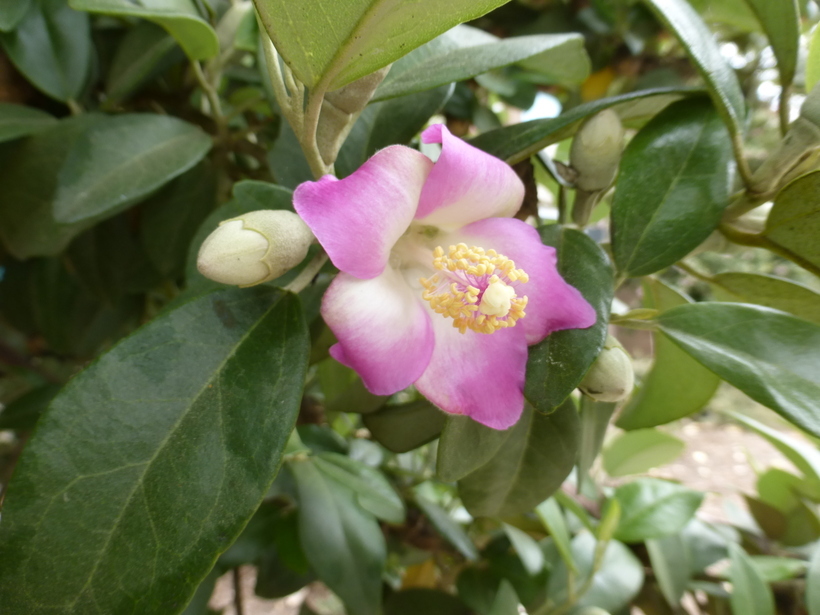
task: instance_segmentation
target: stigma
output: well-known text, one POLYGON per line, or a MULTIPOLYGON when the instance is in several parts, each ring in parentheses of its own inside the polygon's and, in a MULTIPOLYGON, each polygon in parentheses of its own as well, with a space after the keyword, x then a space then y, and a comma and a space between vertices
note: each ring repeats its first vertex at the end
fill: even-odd
POLYGON ((470 330, 484 334, 490 334, 500 329, 515 326, 516 322, 526 315, 524 310, 528 301, 527 296, 518 296, 518 287, 528 282, 528 275, 521 269, 516 269, 514 261, 494 251, 461 243, 450 247, 447 252, 440 246, 433 251, 433 266, 438 272, 429 278, 421 278, 420 282, 424 289, 422 295, 436 313, 453 320, 453 326, 463 334, 470 330))

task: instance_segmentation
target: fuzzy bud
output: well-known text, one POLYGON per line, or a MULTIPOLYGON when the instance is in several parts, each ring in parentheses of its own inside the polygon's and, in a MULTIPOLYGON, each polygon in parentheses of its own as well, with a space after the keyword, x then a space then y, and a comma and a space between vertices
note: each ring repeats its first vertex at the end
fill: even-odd
POLYGON ((197 268, 205 277, 221 283, 246 287, 266 282, 279 277, 301 262, 305 257, 314 237, 307 225, 293 212, 282 210, 258 210, 220 223, 219 227, 208 236, 200 248, 197 260, 197 268))
POLYGON ((602 351, 579 386, 582 392, 596 401, 609 402, 616 402, 625 399, 632 391, 634 384, 634 374, 630 356, 613 336, 608 335, 602 351))
POLYGON ((609 108, 587 119, 573 138, 570 154, 570 163, 577 173, 576 186, 582 190, 589 192, 605 190, 611 185, 616 176, 623 148, 624 130, 618 115, 609 108))

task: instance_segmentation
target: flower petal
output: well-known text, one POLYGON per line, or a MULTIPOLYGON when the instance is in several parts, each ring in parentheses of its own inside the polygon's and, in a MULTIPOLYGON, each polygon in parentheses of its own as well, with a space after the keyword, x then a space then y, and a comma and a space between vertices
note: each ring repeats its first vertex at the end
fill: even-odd
POLYGON ((367 388, 375 394, 389 395, 405 388, 417 380, 426 368, 433 350, 433 332, 429 317, 421 302, 397 271, 388 266, 381 275, 367 280, 361 280, 344 273, 339 273, 324 296, 321 313, 325 321, 340 342, 331 348, 331 356, 358 372, 367 388))
POLYGON ((414 217, 423 185, 432 167, 432 162, 420 152, 404 146, 391 146, 376 153, 354 173, 340 181, 329 175, 315 182, 306 182, 297 187, 294 193, 294 207, 325 249, 334 265, 342 271, 361 279, 372 278, 382 273, 387 263, 391 248, 407 229, 414 217))
POLYGON ((523 390, 527 357, 527 346, 523 329, 516 327, 500 330, 490 334, 482 334, 469 330, 464 335, 451 325, 453 321, 431 311, 430 316, 435 334, 435 346, 429 365, 416 384, 417 389, 434 404, 448 413, 466 415, 483 424, 495 429, 506 429, 515 423, 521 415, 524 405, 523 390))
POLYGON ((525 193, 523 184, 511 167, 501 160, 482 151, 453 136, 444 125, 434 125, 422 132, 422 140, 426 143, 442 143, 442 152, 429 175, 423 189, 416 218, 423 224, 444 227, 459 227, 474 221, 494 216, 511 217, 519 210, 525 193))
POLYGON ((554 331, 573 328, 586 328, 595 324, 597 317, 595 310, 583 297, 579 291, 565 282, 556 269, 557 259, 555 249, 542 244, 538 232, 531 226, 517 219, 505 218, 492 218, 472 223, 447 237, 447 241, 454 243, 463 242, 467 244, 495 250, 514 261, 517 268, 523 269, 529 276, 529 282, 519 286, 519 293, 528 296, 526 316, 517 322, 515 328, 523 327, 529 345, 535 344, 554 331))

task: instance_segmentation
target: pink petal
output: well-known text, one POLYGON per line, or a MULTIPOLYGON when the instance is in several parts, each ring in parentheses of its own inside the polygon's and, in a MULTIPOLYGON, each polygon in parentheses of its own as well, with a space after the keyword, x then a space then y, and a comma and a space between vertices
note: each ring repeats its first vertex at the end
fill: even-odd
POLYGON ((478 149, 455 137, 442 125, 434 125, 422 132, 422 140, 426 143, 442 143, 442 152, 429 175, 423 189, 416 218, 424 224, 447 227, 459 227, 474 221, 494 216, 511 217, 518 211, 523 200, 524 186, 513 170, 504 162, 478 149))
POLYGON ((470 330, 462 334, 452 326, 452 320, 430 311, 430 316, 435 334, 435 347, 427 369, 416 383, 418 390, 434 404, 448 413, 466 415, 483 424, 495 429, 506 429, 518 420, 524 408, 523 390, 527 357, 527 346, 523 329, 516 327, 500 330, 490 334, 481 334, 470 330))
POLYGON ((575 328, 586 328, 595 324, 598 315, 578 290, 566 283, 556 269, 556 253, 554 248, 542 244, 538 232, 531 226, 517 219, 505 218, 491 218, 472 223, 446 238, 451 243, 462 242, 488 249, 493 249, 514 261, 517 268, 523 269, 529 276, 529 282, 519 286, 519 293, 528 296, 526 316, 517 323, 515 328, 523 327, 529 345, 535 344, 554 331, 575 328))
POLYGON ((420 300, 396 270, 388 266, 381 275, 367 280, 361 280, 345 273, 339 273, 324 296, 321 310, 323 318, 340 342, 331 348, 331 356, 358 372, 367 388, 375 394, 389 395, 405 388, 419 378, 428 365, 434 344, 432 328, 429 317, 420 300))
POLYGON ((351 175, 342 180, 328 175, 315 182, 306 182, 297 187, 294 193, 294 207, 316 236, 335 266, 342 271, 361 279, 372 278, 382 273, 387 263, 391 248, 407 229, 412 221, 416 211, 422 188, 432 166, 431 161, 421 153, 405 146, 391 146, 378 152, 351 175))

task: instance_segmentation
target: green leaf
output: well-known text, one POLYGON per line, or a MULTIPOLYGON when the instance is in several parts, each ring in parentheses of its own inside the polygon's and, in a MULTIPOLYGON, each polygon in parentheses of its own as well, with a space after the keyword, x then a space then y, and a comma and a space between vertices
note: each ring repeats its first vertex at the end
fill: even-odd
POLYGON ((33 85, 51 97, 64 102, 78 97, 86 84, 92 57, 92 43, 88 16, 70 9, 64 0, 40 0, 28 10, 12 32, 0 33, 0 44, 16 67, 33 85))
POLYGON ((472 561, 477 560, 479 556, 476 547, 462 527, 458 522, 454 520, 446 510, 419 494, 417 489, 415 495, 415 500, 417 504, 440 534, 468 559, 472 561))
POLYGON ((307 0, 297 8, 286 0, 254 0, 255 4, 265 28, 278 51, 300 81, 312 90, 321 83, 324 90, 334 90, 385 66, 458 24, 475 19, 503 4, 505 0, 454 0, 445 4, 431 0, 422 0, 410 4, 397 0, 350 0, 346 2, 329 4, 320 0, 307 0))
POLYGON ((317 369, 318 380, 325 398, 324 407, 326 412, 349 412, 366 414, 376 411, 385 404, 389 397, 375 395, 368 390, 357 373, 334 359, 328 358, 318 364, 317 369))
POLYGON ((685 541, 682 536, 678 534, 656 539, 646 539, 646 546, 652 568, 662 593, 669 605, 674 608, 679 607, 681 599, 688 586, 691 576, 691 557, 685 541))
POLYGON ((775 604, 771 590, 761 575, 742 548, 735 544, 729 544, 729 551, 732 564, 732 574, 731 579, 732 585, 731 604, 733 615, 775 615, 775 604))
POLYGON ((613 294, 613 273, 607 255, 590 237, 579 231, 556 225, 541 227, 540 232, 543 243, 557 248, 557 269, 565 280, 580 291, 586 300, 596 309, 597 323, 586 329, 573 329, 554 332, 541 342, 530 348, 524 395, 538 411, 547 413, 562 403, 579 384, 602 349, 606 338, 610 307, 613 294))
MULTIPOLYGON (((652 338, 654 353, 654 362, 651 370, 641 383, 619 415, 616 425, 625 430, 639 429, 669 423, 700 411, 713 396, 720 383, 720 379, 681 349, 664 335, 653 331, 652 338)), ((643 282, 644 306, 662 311, 691 302, 689 298, 659 280, 646 278, 643 282)))
MULTIPOLYGON (((491 70, 513 64, 543 53, 547 62, 564 62, 566 57, 579 56, 587 57, 582 36, 578 34, 542 34, 498 39, 489 35, 491 42, 461 45, 452 41, 449 49, 442 49, 435 55, 394 76, 391 71, 374 94, 373 100, 378 101, 431 89, 437 86, 468 79, 491 70)), ((568 59, 573 63, 577 63, 576 59, 568 59)))
POLYGON ((52 403, 22 455, 6 494, 0 538, 0 576, 5 610, 35 615, 55 612, 180 613, 217 558, 242 530, 271 484, 298 411, 308 358, 308 336, 297 299, 285 293, 257 289, 212 294, 165 313, 132 335, 71 380, 52 403))
POLYGON ((716 107, 732 134, 741 134, 746 113, 743 95, 737 77, 725 58, 721 54, 716 38, 703 22, 699 16, 685 0, 645 0, 647 4, 664 24, 674 33, 688 53, 706 83, 716 107))
POLYGON ((568 399, 553 414, 545 415, 537 412, 527 405, 521 418, 511 430, 511 434, 494 456, 485 464, 459 481, 459 493, 466 508, 474 516, 509 516, 529 511, 559 488, 572 469, 576 456, 580 431, 578 413, 572 400, 568 399))
POLYGON ((615 411, 617 403, 605 402, 597 402, 582 394, 580 403, 581 437, 577 463, 579 491, 583 482, 588 479, 589 472, 595 460, 598 456, 611 418, 615 411))
POLYGON ((68 0, 71 7, 77 10, 110 15, 120 17, 137 17, 150 20, 166 29, 178 42, 191 60, 204 60, 216 56, 220 50, 216 32, 201 16, 195 0, 167 0, 135 3, 131 0, 68 0))
POLYGON ((439 440, 436 472, 442 481, 455 481, 460 479, 488 463, 499 451, 513 433, 512 429, 496 430, 479 423, 466 416, 448 415, 439 440))
POLYGON ((55 384, 47 384, 32 390, 4 406, 0 412, 0 430, 8 429, 19 430, 32 430, 44 411, 61 387, 55 384))
POLYGON ((201 224, 214 208, 216 199, 216 179, 212 166, 202 163, 172 181, 143 203, 141 210, 141 221, 139 233, 140 242, 149 260, 157 270, 167 277, 176 277, 182 274, 193 237, 201 224))
POLYGON ((729 196, 731 145, 720 119, 707 101, 681 101, 668 107, 645 126, 627 146, 621 162, 612 205, 612 248, 615 263, 623 276, 641 276, 656 272, 676 262, 702 243, 717 227, 729 196))
POLYGON ((56 122, 55 118, 44 112, 34 108, 15 104, 0 102, 0 142, 9 141, 40 132, 53 126, 56 122))
POLYGON ((703 94, 701 89, 691 88, 672 87, 642 90, 614 97, 597 100, 577 106, 556 118, 534 120, 500 128, 486 132, 470 140, 472 145, 506 161, 511 165, 524 160, 550 145, 571 137, 586 118, 608 108, 612 108, 622 116, 622 120, 627 119, 620 112, 633 108, 634 103, 647 98, 660 98, 668 104, 690 95, 703 94))
POLYGON ((376 440, 391 452, 402 453, 415 449, 435 439, 441 432, 445 424, 446 416, 443 412, 425 400, 420 400, 401 404, 384 407, 376 411, 363 416, 364 425, 370 430, 376 440))
POLYGON ((518 608, 519 604, 519 600, 514 588, 508 580, 502 579, 492 605, 489 611, 488 615, 517 615, 519 612, 518 608))
POLYGON ((646 478, 633 481, 617 488, 613 497, 621 504, 622 515, 615 535, 617 539, 628 543, 641 541, 652 538, 660 538, 680 531, 692 518, 703 500, 704 494, 664 480, 646 478))
POLYGON ((662 331, 682 348, 708 368, 755 400, 765 405, 814 435, 820 436, 820 373, 816 368, 820 361, 820 326, 768 308, 741 304, 715 303, 700 303, 679 306, 661 314, 657 321, 662 331))
POLYGON ((32 5, 32 0, 0 0, 0 31, 9 31, 14 29, 32 5))
POLYGON ((385 477, 380 471, 361 462, 337 453, 326 452, 315 456, 314 463, 318 470, 350 489, 360 506, 374 515, 378 518, 391 523, 400 524, 405 521, 405 509, 402 501, 385 477))
POLYGON ((813 446, 777 430, 771 428, 755 420, 740 414, 731 412, 730 416, 745 426, 751 429, 767 440, 771 444, 795 466, 813 486, 813 490, 820 491, 820 452, 813 446))
POLYGON ((354 494, 320 470, 311 458, 289 461, 288 467, 296 479, 299 502, 299 535, 306 557, 321 580, 345 602, 349 612, 364 615, 377 615, 381 610, 381 577, 386 557, 386 547, 381 530, 374 517, 356 503, 354 494))
POLYGON ((805 600, 809 615, 820 615, 820 544, 814 549, 806 576, 806 595, 805 600))
POLYGON ((752 303, 787 312, 816 324, 820 324, 820 294, 809 287, 786 279, 773 276, 750 273, 726 272, 709 278, 709 282, 715 290, 716 297, 721 300, 743 303, 752 303))
POLYGON ((424 588, 411 588, 392 593, 387 597, 384 607, 384 615, 417 615, 421 614, 428 615, 470 615, 470 609, 458 598, 442 591, 424 588))
POLYGON ((69 224, 109 216, 128 207, 192 167, 206 155, 211 146, 211 139, 199 128, 173 117, 150 114, 126 114, 115 116, 98 116, 92 127, 76 141, 60 169, 58 179, 59 183, 53 203, 54 218, 58 223, 69 224))
POLYGON ((565 564, 573 573, 578 573, 571 553, 570 540, 570 536, 564 516, 558 504, 554 498, 550 498, 538 505, 535 510, 537 516, 549 533, 557 549, 565 564))
MULTIPOLYGON (((789 557, 770 556, 762 555, 748 556, 748 558, 766 584, 790 580, 803 575, 806 571, 808 564, 806 561, 789 557)), ((719 575, 731 579, 734 573, 733 567, 731 566, 726 570, 719 575)))
POLYGON ((545 561, 543 552, 539 544, 527 533, 514 526, 504 523, 502 523, 503 529, 525 568, 530 575, 537 575, 544 567, 545 561))
MULTIPOLYGON (((614 540, 608 543, 598 570, 588 591, 581 595, 576 603, 577 607, 597 607, 612 613, 620 612, 637 594, 644 582, 643 563, 623 544, 614 540)), ((572 540, 572 554, 580 572, 575 587, 581 586, 592 571, 597 542, 589 532, 583 531, 572 540)), ((551 575, 549 579, 548 594, 554 603, 561 604, 568 598, 567 568, 562 563, 551 575)))
MULTIPOLYGON (((820 79, 820 29, 815 28, 812 35, 806 60, 805 85, 805 91, 810 92, 820 79)), ((813 612, 811 615, 815 615, 813 612)))
POLYGON ((676 437, 654 429, 642 429, 621 434, 607 446, 603 454, 604 469, 611 477, 618 477, 647 472, 650 469, 670 463, 682 454, 685 448, 685 443, 676 437))
POLYGON ((780 77, 781 86, 789 88, 794 78, 797 65, 800 38, 800 13, 798 0, 746 0, 754 12, 768 38, 774 52, 780 77))
POLYGON ((813 267, 814 272, 820 269, 820 244, 817 240, 820 228, 820 172, 814 172, 799 178, 788 185, 777 195, 767 220, 763 235, 768 240, 778 249, 778 253, 793 260, 802 266, 813 267))
POLYGON ((138 90, 152 78, 160 73, 175 58, 173 52, 178 49, 175 39, 160 27, 150 22, 140 22, 128 31, 121 41, 111 62, 106 81, 106 103, 109 107, 127 98, 138 90))

